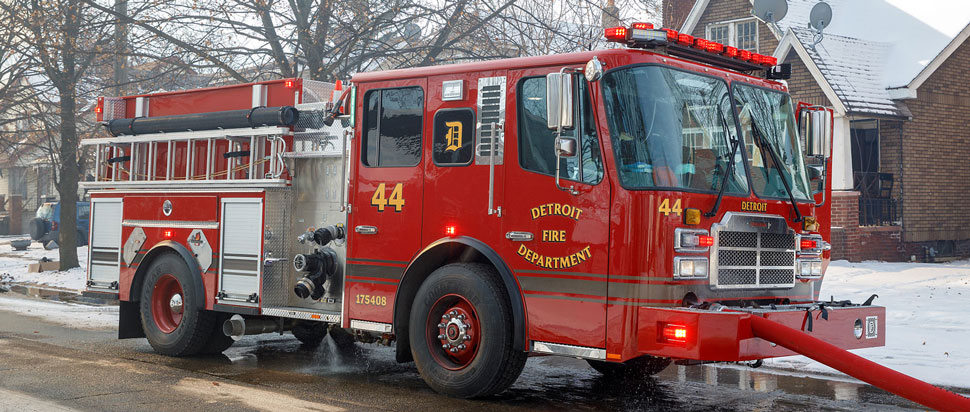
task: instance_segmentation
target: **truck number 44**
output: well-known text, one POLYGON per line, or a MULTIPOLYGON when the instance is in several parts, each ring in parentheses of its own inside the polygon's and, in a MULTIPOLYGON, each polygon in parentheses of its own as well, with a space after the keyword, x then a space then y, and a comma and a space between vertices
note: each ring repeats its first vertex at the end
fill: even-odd
POLYGON ((386 197, 386 183, 380 183, 376 189, 371 199, 371 205, 376 206, 379 212, 383 212, 388 205, 392 206, 396 212, 402 212, 405 202, 403 198, 403 183, 397 183, 392 190, 389 197, 386 197))
POLYGON ((658 208, 658 211, 668 217, 672 213, 673 213, 679 216, 681 215, 683 210, 681 203, 681 199, 675 199, 672 207, 671 207, 669 198, 663 198, 658 208))

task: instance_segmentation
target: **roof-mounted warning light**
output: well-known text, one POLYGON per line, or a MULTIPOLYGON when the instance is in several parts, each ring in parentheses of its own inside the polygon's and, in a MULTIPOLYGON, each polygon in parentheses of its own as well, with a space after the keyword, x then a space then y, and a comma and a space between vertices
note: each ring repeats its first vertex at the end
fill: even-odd
POLYGON ((628 47, 645 49, 650 48, 664 47, 668 54, 679 57, 683 57, 709 64, 740 71, 764 71, 767 78, 776 79, 786 79, 790 77, 790 67, 778 67, 777 58, 759 54, 729 46, 720 43, 678 32, 671 29, 655 29, 651 23, 634 23, 629 27, 614 27, 605 29, 605 36, 608 41, 626 44, 628 47))

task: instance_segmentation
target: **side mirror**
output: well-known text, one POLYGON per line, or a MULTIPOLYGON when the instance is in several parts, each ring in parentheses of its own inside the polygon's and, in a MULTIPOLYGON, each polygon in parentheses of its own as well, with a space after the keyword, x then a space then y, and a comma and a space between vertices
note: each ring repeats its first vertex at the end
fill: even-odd
POLYGON ((577 152, 577 141, 575 138, 567 137, 561 137, 556 140, 556 148, 557 156, 564 157, 572 157, 576 156, 577 152))
POLYGON ((549 73, 546 78, 547 125, 549 129, 568 129, 573 127, 573 100, 571 74, 557 72, 555 73, 549 73))
POLYGON ((807 171, 808 175, 810 181, 816 181, 821 178, 822 178, 825 172, 823 166, 810 165, 812 166, 806 166, 807 171))
POLYGON ((832 117, 829 111, 825 110, 805 110, 801 112, 800 126, 800 130, 804 138, 806 155, 812 157, 822 157, 827 158, 831 156, 832 117))

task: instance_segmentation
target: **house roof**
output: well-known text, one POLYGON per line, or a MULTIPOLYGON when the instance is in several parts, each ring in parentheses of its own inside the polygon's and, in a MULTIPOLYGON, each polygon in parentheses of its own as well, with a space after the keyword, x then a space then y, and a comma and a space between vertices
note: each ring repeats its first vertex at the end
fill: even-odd
MULTIPOLYGON (((888 43, 892 45, 885 57, 886 63, 883 68, 887 87, 906 86, 947 46, 957 33, 970 22, 970 8, 965 0, 825 0, 833 8, 833 20, 824 32, 869 42, 888 43), (922 10, 931 2, 930 8, 940 12, 931 14, 922 10), (954 22, 963 22, 954 32, 954 22)), ((784 18, 776 23, 777 27, 772 30, 779 39, 791 28, 806 28, 810 11, 820 0, 788 0, 788 12, 784 18)), ((695 5, 681 30, 692 32, 711 0, 700 0, 695 5)))
MULTIPOLYGON (((788 0, 788 13, 770 29, 782 41, 773 54, 782 59, 794 49, 812 70, 820 85, 834 93, 848 112, 862 112, 885 115, 901 115, 901 109, 891 100, 916 97, 916 88, 970 36, 970 4, 965 0, 825 0, 833 8, 833 18, 819 44, 814 46, 813 34, 807 27, 811 10, 820 0, 788 0), (806 59, 818 60, 811 65, 806 59)), ((698 0, 681 29, 687 32, 693 31, 711 0, 698 0)))
MULTIPOLYGON (((816 79, 820 85, 825 84, 838 99, 846 113, 866 113, 890 116, 900 116, 900 112, 885 86, 886 82, 884 77, 887 58, 893 48, 893 44, 866 40, 831 34, 825 35, 823 41, 813 47, 815 34, 811 29, 791 27, 783 40, 783 44, 796 50, 804 61, 813 61, 814 75, 823 79, 816 79)), ((828 99, 834 101, 830 95, 828 99)))

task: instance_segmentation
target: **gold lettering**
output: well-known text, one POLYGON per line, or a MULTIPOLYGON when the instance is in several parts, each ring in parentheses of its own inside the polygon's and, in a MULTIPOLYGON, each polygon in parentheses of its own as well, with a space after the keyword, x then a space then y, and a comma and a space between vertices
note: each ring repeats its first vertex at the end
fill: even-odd
POLYGON ((520 245, 518 250, 517 253, 517 254, 521 256, 525 256, 525 255, 528 250, 528 248, 524 245, 520 245))

